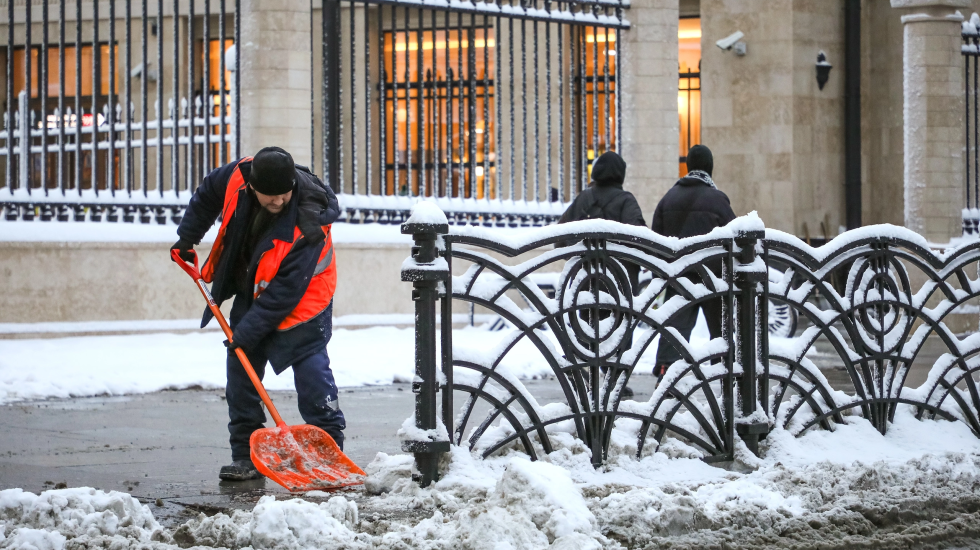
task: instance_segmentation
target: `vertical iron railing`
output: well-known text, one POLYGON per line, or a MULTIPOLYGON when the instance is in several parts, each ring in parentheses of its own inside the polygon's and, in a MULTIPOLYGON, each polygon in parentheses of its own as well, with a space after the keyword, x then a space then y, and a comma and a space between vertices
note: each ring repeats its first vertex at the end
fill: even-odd
POLYGON ((178 1, 117 0, 78 2, 67 9, 67 0, 44 1, 40 7, 8 0, 0 20, 7 30, 5 83, 0 89, 5 113, 0 139, 0 207, 6 220, 66 220, 166 222, 168 218, 179 221, 184 206, 202 177, 212 169, 239 156, 235 99, 238 95, 237 61, 229 66, 224 57, 239 29, 237 4, 204 0, 202 13, 193 2, 184 14, 178 1))
POLYGON ((569 2, 550 0, 509 0, 432 6, 400 0, 325 0, 323 11, 314 10, 312 46, 315 58, 311 102, 321 108, 314 114, 313 165, 338 192, 350 222, 402 222, 417 196, 433 197, 449 215, 450 223, 463 222, 491 225, 543 224, 557 219, 568 202, 589 183, 589 165, 601 152, 617 149, 621 114, 616 90, 620 33, 630 26, 624 15, 628 0, 592 0, 569 2))
POLYGON ((971 18, 962 22, 962 35, 963 43, 961 50, 964 63, 965 135, 965 165, 964 206, 962 210, 963 235, 980 235, 980 96, 978 92, 980 68, 980 15, 974 13, 971 18))

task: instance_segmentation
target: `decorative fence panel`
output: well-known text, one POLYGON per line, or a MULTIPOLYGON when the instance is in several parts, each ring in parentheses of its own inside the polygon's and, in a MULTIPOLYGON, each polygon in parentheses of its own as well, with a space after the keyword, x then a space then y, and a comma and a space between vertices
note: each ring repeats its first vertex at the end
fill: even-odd
POLYGON ((198 183, 210 170, 240 156, 236 102, 239 88, 237 49, 233 47, 239 36, 238 0, 153 1, 115 0, 70 3, 66 0, 2 1, 0 24, 7 31, 5 83, 0 89, 6 107, 0 136, 0 209, 7 220, 116 220, 165 223, 169 217, 177 222, 198 183))
POLYGON ((900 406, 910 406, 917 416, 962 421, 980 438, 980 334, 960 339, 942 322, 955 308, 980 295, 980 242, 942 253, 930 250, 923 238, 903 228, 875 226, 847 232, 821 248, 812 248, 792 236, 766 228, 758 218, 744 217, 703 237, 680 240, 662 237, 648 230, 604 221, 588 221, 528 231, 525 238, 505 237, 489 228, 452 227, 434 205, 421 202, 402 229, 417 241, 412 256, 403 266, 402 279, 414 282, 417 318, 416 428, 403 448, 415 453, 422 484, 438 478, 438 456, 452 445, 463 445, 485 457, 504 449, 519 449, 534 459, 553 450, 556 434, 570 434, 586 443, 597 466, 605 460, 613 428, 635 435, 637 457, 670 436, 697 450, 706 462, 732 460, 737 436, 755 453, 760 440, 777 427, 798 435, 812 428, 832 429, 850 417, 862 416, 884 434, 900 406), (492 352, 453 348, 450 315, 454 302, 470 302, 501 316, 514 329, 492 352), (541 405, 502 364, 507 356, 532 350, 541 354, 550 366, 560 402, 541 405), (680 352, 649 401, 624 400, 619 393, 640 364, 651 365, 651 345, 658 338, 680 352), (712 301, 721 301, 721 332, 698 347, 674 327, 678 319, 712 301), (910 368, 928 342, 943 349, 918 388, 905 387, 910 368), (773 329, 768 316, 783 309, 800 316, 800 334, 773 329), (545 293, 541 275, 545 273, 555 294, 545 293), (436 325, 437 301, 444 321, 436 325), (825 373, 838 371, 833 386, 825 373), (521 254, 532 258, 514 263, 521 254))

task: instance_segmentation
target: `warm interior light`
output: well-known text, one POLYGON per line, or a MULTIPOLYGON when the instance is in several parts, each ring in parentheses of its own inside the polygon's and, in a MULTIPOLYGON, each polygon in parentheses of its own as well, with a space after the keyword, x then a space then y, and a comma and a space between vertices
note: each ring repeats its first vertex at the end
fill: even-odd
MULTIPOLYGON (((586 42, 589 43, 595 43, 593 42, 603 43, 607 42, 607 38, 604 30, 602 33, 590 34, 586 36, 586 42)), ((608 34, 608 43, 616 42, 616 37, 615 32, 610 31, 608 34)))
MULTIPOLYGON (((679 74, 677 104, 678 104, 679 138, 679 156, 687 155, 688 148, 692 145, 700 142, 701 134, 701 98, 699 73, 701 57, 701 22, 699 18, 683 18, 679 20, 678 35, 678 64, 679 74)), ((682 175, 686 173, 687 168, 685 163, 680 163, 678 174, 682 175)))

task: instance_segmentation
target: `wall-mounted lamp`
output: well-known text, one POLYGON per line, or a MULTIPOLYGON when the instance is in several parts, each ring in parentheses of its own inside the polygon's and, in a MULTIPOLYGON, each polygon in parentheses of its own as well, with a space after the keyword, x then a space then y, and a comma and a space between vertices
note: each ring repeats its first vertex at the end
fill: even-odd
POLYGON ((820 90, 823 89, 829 78, 829 74, 833 66, 827 60, 826 54, 822 51, 820 51, 817 56, 816 69, 816 79, 820 90))
POLYGON ((725 51, 733 50, 736 55, 743 56, 747 54, 747 46, 745 42, 741 40, 744 36, 744 33, 740 31, 736 31, 736 32, 720 40, 716 41, 716 46, 725 51))

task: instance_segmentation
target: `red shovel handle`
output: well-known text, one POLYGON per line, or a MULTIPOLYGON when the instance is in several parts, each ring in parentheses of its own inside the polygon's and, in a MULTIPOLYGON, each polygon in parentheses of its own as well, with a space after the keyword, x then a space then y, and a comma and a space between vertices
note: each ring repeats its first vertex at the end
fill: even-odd
MULTIPOLYGON (((193 256, 193 264, 184 260, 180 256, 180 251, 172 248, 171 255, 173 260, 196 282, 199 289, 207 301, 210 309, 217 320, 227 338, 231 343, 233 333, 224 316, 214 300, 200 273, 198 265, 198 257, 195 251, 190 251, 193 256)), ((280 416, 272 401, 250 363, 244 351, 240 348, 236 348, 235 352, 260 396, 278 427, 286 427, 285 423, 280 416)))

